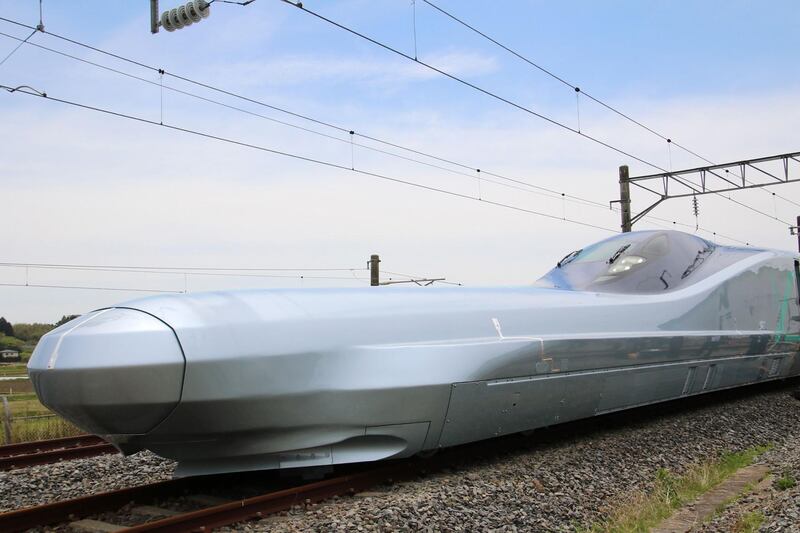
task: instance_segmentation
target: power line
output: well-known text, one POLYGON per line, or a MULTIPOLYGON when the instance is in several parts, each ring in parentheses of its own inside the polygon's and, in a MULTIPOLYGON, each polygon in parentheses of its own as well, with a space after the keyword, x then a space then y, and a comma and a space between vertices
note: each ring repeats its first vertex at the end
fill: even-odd
POLYGON ((0 286, 11 287, 27 287, 38 288, 61 289, 79 289, 90 290, 111 291, 134 292, 159 293, 167 293, 180 294, 185 291, 165 290, 154 289, 132 288, 108 287, 82 286, 64 285, 38 284, 1 283, 0 283, 0 286))
POLYGON ((651 167, 665 172, 667 171, 656 164, 639 157, 597 138, 579 131, 557 120, 493 92, 423 61, 413 57, 400 50, 335 21, 307 8, 301 3, 295 3, 290 0, 280 0, 283 2, 293 6, 308 14, 399 56, 416 63, 450 79, 488 96, 547 122, 591 141, 651 167))
MULTIPOLYGON (((411 148, 369 135, 364 134, 311 117, 257 100, 223 89, 160 69, 126 57, 50 32, 44 32, 56 38, 70 43, 157 73, 166 75, 185 82, 277 111, 320 125, 405 151, 475 172, 481 175, 480 179, 508 187, 508 184, 500 184, 482 176, 491 176, 553 194, 565 201, 606 209, 606 204, 537 185, 501 174, 411 148)), ((314 130, 266 116, 183 90, 168 86, 116 69, 34 43, 27 43, 43 50, 153 85, 251 115, 328 138, 347 143, 348 141, 314 130)), ((456 171, 368 146, 357 142, 357 145, 374 151, 452 172, 456 171)), ((23 23, 0 17, 3 21, 24 27, 30 27, 23 23)), ((0 32, 0 35, 13 39, 19 40, 19 38, 0 32)), ((465 176, 472 177, 470 174, 460 173, 465 176)))
MULTIPOLYGON (((27 43, 37 48, 55 54, 148 84, 159 88, 164 89, 252 116, 339 142, 396 158, 463 176, 472 180, 479 180, 500 186, 535 194, 539 194, 549 198, 561 198, 568 202, 607 209, 605 204, 571 195, 504 176, 483 170, 482 174, 501 178, 511 183, 506 183, 480 176, 481 171, 469 173, 387 151, 361 143, 355 143, 351 141, 315 130, 277 119, 190 92, 157 82, 126 72, 35 43, 27 43), (528 189, 517 186, 512 183, 520 183, 532 189, 528 189)), ((22 40, 16 37, 0 31, 0 36, 17 40, 22 40)))
MULTIPOLYGON (((420 276, 407 274, 385 270, 382 270, 382 274, 383 273, 396 276, 400 276, 408 279, 408 281, 431 279, 427 276, 420 276)), ((462 282, 457 282, 447 281, 443 279, 436 279, 436 282, 442 284, 459 286, 463 286, 462 282)), ((389 280, 393 280, 390 277, 389 280)))
MULTIPOLYGON (((392 46, 377 40, 305 7, 301 2, 295 2, 291 0, 281 0, 282 2, 295 7, 306 13, 403 58, 418 64, 430 70, 510 106, 593 142, 597 144, 663 172, 670 172, 656 164, 637 156, 598 138, 587 134, 555 119, 477 85, 451 73, 416 58, 392 46)), ((722 196, 741 206, 748 208, 754 212, 783 223, 788 223, 755 208, 734 200, 729 197, 722 196)))
MULTIPOLYGON (((437 5, 429 0, 422 0, 427 4, 442 14, 496 45, 528 64, 591 100, 621 117, 672 145, 711 165, 716 165, 713 161, 681 144, 637 120, 613 106, 588 93, 583 89, 571 83, 516 51, 505 45, 473 26, 437 5)), ((770 193, 781 199, 796 206, 800 207, 799 203, 775 193, 770 193)))
MULTIPOLYGON (((518 190, 526 190, 496 181, 484 176, 493 177, 551 194, 566 201, 607 209, 605 204, 538 185, 522 180, 407 147, 339 126, 218 88, 141 63, 47 31, 49 35, 132 64, 186 82, 227 95, 253 103, 345 133, 425 157, 471 171, 470 174, 384 150, 361 143, 357 143, 295 124, 273 118, 187 91, 166 85, 126 72, 35 43, 27 43, 38 48, 86 64, 152 85, 223 107, 316 135, 342 143, 348 144, 393 157, 464 176, 474 180, 478 179, 501 186, 518 190)), ((17 41, 21 38, 1 32, 0 35, 17 41)), ((21 23, 0 17, 4 21, 25 26, 21 23)))
POLYGON ((209 271, 216 272, 220 271, 229 272, 263 272, 270 271, 285 272, 290 271, 295 272, 318 271, 327 272, 340 271, 347 272, 367 270, 365 267, 351 268, 321 268, 317 267, 309 268, 277 268, 243 267, 186 267, 152 266, 110 265, 72 264, 49 263, 0 262, 0 266, 7 267, 61 268, 68 269, 119 269, 149 271, 154 270, 187 272, 190 273, 194 271, 209 271))
POLYGON ((24 44, 35 34, 37 30, 35 29, 24 39, 20 39, 20 43, 0 61, 0 66, 2 66, 9 58, 15 54, 20 47, 24 44))
POLYGON ((211 272, 199 270, 166 270, 126 268, 100 267, 85 267, 37 265, 18 263, 16 264, 0 264, 0 267, 11 268, 19 268, 45 270, 92 272, 102 272, 125 273, 172 275, 199 277, 210 276, 218 277, 253 278, 308 279, 335 280, 365 280, 368 278, 359 278, 354 273, 366 269, 350 270, 352 277, 338 276, 329 276, 298 274, 263 274, 236 272, 211 272))
MULTIPOLYGON (((372 141, 476 172, 482 175, 479 179, 508 187, 524 190, 488 179, 482 176, 490 176, 550 193, 565 201, 607 209, 606 204, 537 185, 501 174, 418 150, 372 136, 364 134, 311 117, 222 89, 142 63, 138 61, 53 33, 40 30, 58 39, 143 68, 189 83, 299 118, 372 141)), ((266 116, 183 90, 168 86, 116 69, 34 43, 28 41, 28 44, 53 53, 137 80, 241 112, 342 142, 347 141, 321 132, 266 116)), ((374 151, 452 172, 456 171, 358 143, 357 145, 374 151)), ((23 27, 31 28, 24 23, 0 17, 0 20, 23 27)), ((0 32, 0 35, 13 39, 20 40, 19 38, 0 32)), ((472 177, 467 173, 459 173, 465 176, 472 177)))
POLYGON ((605 227, 585 222, 491 200, 478 198, 470 195, 435 187, 356 168, 349 167, 336 163, 261 146, 191 129, 154 121, 146 118, 67 100, 4 85, 0 85, 0 89, 4 89, 10 93, 20 93, 88 110, 154 126, 158 126, 185 133, 238 146, 282 156, 336 169, 348 171, 363 175, 410 186, 429 191, 478 202, 556 220, 616 233, 615 229, 605 227))

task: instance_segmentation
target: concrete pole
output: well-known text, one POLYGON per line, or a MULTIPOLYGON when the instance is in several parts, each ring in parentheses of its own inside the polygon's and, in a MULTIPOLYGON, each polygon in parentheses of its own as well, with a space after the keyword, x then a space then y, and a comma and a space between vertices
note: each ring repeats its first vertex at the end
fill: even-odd
POLYGON ((372 254, 369 262, 370 276, 370 286, 379 286, 380 282, 379 267, 380 260, 378 254, 372 254))
POLYGON ((627 165, 619 166, 620 203, 621 209, 621 226, 622 232, 631 232, 632 228, 630 203, 631 205, 629 182, 629 169, 627 165))
POLYGON ((151 33, 156 34, 159 30, 159 0, 150 0, 151 29, 151 33))
POLYGON ((798 250, 800 253, 800 216, 798 216, 796 220, 797 227, 796 232, 797 230, 798 240, 798 250))

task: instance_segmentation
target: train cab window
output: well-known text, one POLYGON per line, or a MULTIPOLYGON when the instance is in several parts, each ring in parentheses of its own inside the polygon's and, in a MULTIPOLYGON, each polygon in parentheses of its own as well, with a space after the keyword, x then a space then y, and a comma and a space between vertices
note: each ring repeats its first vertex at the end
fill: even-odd
POLYGON ((536 285, 577 290, 628 293, 651 293, 674 289, 693 282, 699 277, 693 274, 705 264, 716 248, 714 244, 696 236, 674 231, 645 231, 620 234, 570 254, 560 261, 554 269, 539 281, 536 285))

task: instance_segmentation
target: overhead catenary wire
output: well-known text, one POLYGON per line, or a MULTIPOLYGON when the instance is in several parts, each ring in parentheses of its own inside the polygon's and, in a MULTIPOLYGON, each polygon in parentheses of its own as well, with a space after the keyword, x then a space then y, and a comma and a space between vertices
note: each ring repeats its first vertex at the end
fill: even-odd
MULTIPOLYGON (((398 276, 406 278, 410 281, 415 280, 419 280, 430 279, 430 276, 423 276, 407 274, 385 270, 382 270, 382 273, 388 274, 394 276, 398 276)), ((436 283, 459 286, 463 286, 462 282, 456 282, 437 279, 436 283)), ((389 278, 390 280, 393 278, 389 278)))
MULTIPOLYGON (((90 272, 103 272, 149 274, 189 276, 201 276, 263 278, 299 279, 344 280, 366 280, 366 277, 344 276, 331 276, 300 274, 272 274, 235 271, 226 271, 182 270, 170 269, 160 270, 149 268, 97 267, 64 266, 20 263, 0 263, 0 267, 11 268, 25 268, 46 270, 90 272)), ((348 269, 347 271, 353 273, 367 269, 348 269)), ((308 272, 302 270, 296 272, 308 272)))
MULTIPOLYGON (((637 126, 662 139, 667 143, 670 160, 670 171, 671 169, 671 146, 678 148, 695 157, 711 165, 717 164, 706 157, 669 137, 650 127, 614 106, 586 92, 585 88, 580 88, 506 45, 500 42, 474 26, 429 0, 421 0, 435 10, 501 48, 531 66, 575 91, 576 95, 582 94, 587 98, 637 126)), ((799 203, 775 193, 770 193, 781 199, 796 206, 800 207, 799 203)), ((578 107, 578 124, 580 124, 580 111, 578 107)))
POLYGON ((87 290, 110 291, 133 292, 160 293, 167 293, 180 294, 185 291, 153 289, 141 288, 119 287, 89 286, 45 284, 29 283, 9 283, 1 282, 0 286, 9 287, 26 287, 37 288, 60 289, 82 289, 87 290))
MULTIPOLYGON (((476 179, 473 174, 417 159, 353 141, 354 131, 350 131, 349 140, 284 121, 174 87, 162 84, 165 71, 159 70, 159 83, 151 80, 105 65, 72 55, 68 53, 35 43, 27 43, 36 48, 107 71, 158 87, 161 91, 165 89, 170 91, 275 123, 296 129, 338 142, 348 144, 351 149, 351 168, 353 159, 352 150, 354 146, 381 154, 459 175, 471 179, 476 179)), ((501 178, 510 183, 484 178, 484 180, 502 187, 509 188, 530 193, 543 195, 549 198, 566 197, 566 201, 573 203, 607 209, 605 204, 597 202, 532 184, 526 182, 505 177, 486 171, 485 174, 501 178), (522 183, 525 187, 515 185, 515 183, 522 183)), ((163 92, 161 92, 159 122, 163 124, 163 92)), ((17 37, 0 31, 0 36, 17 40, 21 40, 17 37)))
POLYGON ((187 272, 199 271, 226 272, 285 272, 289 271, 296 272, 309 272, 313 271, 330 272, 338 271, 345 272, 368 270, 366 267, 346 268, 323 268, 319 267, 299 268, 277 268, 271 267, 267 268, 255 267, 217 267, 155 266, 127 265, 104 265, 82 264, 58 263, 35 263, 13 262, 0 262, 0 266, 11 267, 28 267, 79 269, 107 269, 150 270, 157 270, 187 272))
MULTIPOLYGON (((465 169, 549 193, 562 197, 567 201, 607 209, 607 204, 569 194, 484 169, 446 158, 352 130, 299 113, 182 76, 143 63, 52 32, 43 32, 53 37, 121 61, 156 72, 161 76, 166 75, 185 82, 295 117, 349 134, 350 138, 355 135, 365 139, 465 169)), ((177 92, 278 123, 339 141, 343 140, 321 132, 269 117, 185 91, 170 87, 169 89, 177 92)), ((42 49, 107 70, 154 85, 155 82, 103 65, 37 44, 29 43, 42 49)), ((406 157, 358 143, 359 146, 404 159, 406 157)), ((408 160, 453 172, 451 169, 413 159, 408 160)), ((0 17, 0 20, 23 27, 30 27, 20 22, 0 17)), ((14 40, 19 38, 5 34, 1 34, 14 40)), ((472 178, 472 174, 462 174, 472 178)))
MULTIPOLYGON (((27 43, 37 48, 148 84, 223 107, 336 141, 346 143, 378 153, 468 177, 474 180, 474 175, 394 153, 361 143, 354 142, 298 125, 270 117, 197 94, 163 84, 161 80, 164 75, 252 103, 348 134, 351 139, 355 136, 455 166, 473 172, 477 172, 515 184, 560 197, 565 197, 566 201, 608 209, 605 204, 494 172, 418 150, 339 126, 241 95, 181 76, 169 72, 157 67, 149 66, 139 62, 50 32, 45 32, 49 35, 86 48, 158 73, 160 82, 156 82, 145 78, 36 43, 27 43)), ((505 187, 520 190, 525 190, 507 184, 484 178, 484 180, 505 187)), ((1 32, 0 36, 17 40, 21 38, 1 32)), ((3 21, 25 26, 21 23, 0 17, 3 21)))
MULTIPOLYGON (((534 184, 518 179, 443 157, 349 129, 312 117, 223 89, 134 60, 55 33, 43 31, 46 35, 130 64, 204 88, 326 127, 365 139, 458 167, 527 187, 547 192, 571 202, 607 209, 607 204, 534 184)), ((164 86, 170 90, 281 124, 340 141, 343 139, 301 126, 283 121, 175 88, 164 86)), ((151 84, 158 85, 153 81, 116 69, 34 43, 28 44, 60 55, 151 84)), ((408 159, 403 156, 358 143, 361 147, 403 159, 408 159)), ((408 160, 451 172, 455 171, 441 166, 417 160, 409 157, 408 160)), ((2 21, 22 27, 31 28, 27 24, 2 17, 2 21)), ((19 40, 19 38, 0 32, 0 35, 19 40)), ((463 175, 473 177, 472 174, 462 173, 463 175)), ((651 214, 645 218, 654 219, 651 214)), ((719 233, 707 230, 715 235, 719 233)), ((552 217, 560 219, 565 217, 552 217)))
POLYGON ((406 185, 428 191, 451 196, 546 218, 563 221, 582 226, 616 233, 616 229, 574 219, 565 218, 547 213, 505 203, 486 199, 480 199, 470 195, 385 175, 375 172, 350 167, 329 161, 319 159, 288 152, 199 131, 170 124, 162 123, 146 118, 86 104, 7 86, 0 84, 0 88, 12 93, 23 94, 71 106, 137 122, 181 132, 216 141, 286 157, 335 169, 343 170, 370 177, 406 185))
MULTIPOLYGON (((460 77, 412 56, 396 48, 329 18, 313 10, 309 9, 301 2, 296 2, 292 0, 279 0, 282 2, 297 8, 303 12, 394 54, 413 62, 465 86, 560 128, 627 157, 665 173, 670 172, 657 164, 642 158, 597 137, 588 134, 512 100, 460 77)), ((738 205, 745 207, 754 212, 787 225, 791 224, 741 202, 733 201, 738 205)), ((719 195, 732 201, 729 196, 719 195)), ((686 180, 677 180, 685 185, 686 180)))
POLYGON ((37 31, 35 28, 28 36, 23 39, 19 39, 20 41, 17 46, 10 51, 0 62, 0 67, 21 48, 37 31))

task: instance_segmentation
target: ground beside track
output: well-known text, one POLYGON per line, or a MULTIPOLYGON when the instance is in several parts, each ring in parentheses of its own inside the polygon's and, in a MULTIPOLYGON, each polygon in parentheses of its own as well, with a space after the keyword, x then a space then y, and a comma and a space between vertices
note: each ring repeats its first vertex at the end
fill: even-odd
POLYGON ((0 512, 8 511, 123 488, 146 484, 171 478, 175 463, 158 457, 148 452, 143 452, 132 456, 108 455, 0 472, 0 512))
MULTIPOLYGON (((449 469, 409 483, 374 489, 355 498, 347 497, 259 521, 238 524, 227 531, 455 530, 573 531, 604 519, 608 510, 638 492, 650 489, 658 468, 668 468, 677 475, 688 465, 716 457, 724 451, 739 451, 755 445, 772 443, 776 446, 762 458, 782 474, 787 473, 800 480, 800 404, 785 388, 780 390, 760 388, 741 398, 715 395, 701 398, 688 405, 684 402, 596 419, 591 425, 577 424, 567 430, 537 432, 529 438, 513 437, 495 440, 491 445, 471 449, 449 469)), ((8 510, 170 478, 174 464, 146 453, 130 457, 106 456, 0 473, 0 507, 8 510)), ((764 505, 763 531, 800 531, 800 490, 795 487, 777 493, 769 505, 764 505)), ((738 519, 733 507, 704 531, 729 531, 738 519)))
POLYGON ((759 525, 758 530, 766 532, 785 533, 800 531, 800 441, 796 438, 792 438, 766 453, 761 461, 769 467, 773 474, 761 486, 730 503, 703 527, 698 530, 702 533, 740 531, 744 531, 744 525, 750 523, 759 525))
MULTIPOLYGON (((226 531, 394 531, 398 530, 469 531, 576 531, 602 521, 614 506, 622 504, 635 493, 651 489, 657 470, 664 467, 677 474, 693 464, 715 458, 727 451, 740 451, 755 445, 772 443, 776 446, 761 460, 785 465, 800 480, 797 439, 800 435, 800 404, 784 389, 758 392, 739 399, 714 400, 708 405, 663 413, 656 409, 631 416, 627 424, 625 414, 608 421, 609 427, 579 432, 574 436, 537 444, 537 437, 502 440, 495 450, 422 480, 376 489, 359 497, 341 499, 306 508, 298 507, 282 515, 235 526, 226 531)), ((798 490, 783 493, 783 499, 795 499, 790 511, 782 500, 774 502, 775 523, 785 531, 800 531, 798 490)), ((729 522, 709 527, 706 531, 731 531, 729 522)), ((771 513, 763 524, 763 531, 774 531, 771 513)))

